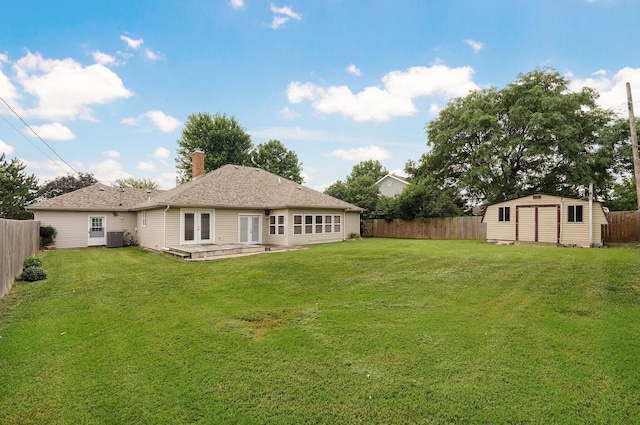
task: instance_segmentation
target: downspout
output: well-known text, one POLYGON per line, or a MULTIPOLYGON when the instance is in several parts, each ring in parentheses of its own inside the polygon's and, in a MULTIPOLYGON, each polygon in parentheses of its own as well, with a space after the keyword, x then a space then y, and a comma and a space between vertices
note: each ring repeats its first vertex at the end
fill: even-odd
POLYGON ((164 242, 163 240, 164 248, 167 248, 166 239, 167 239, 166 236, 166 214, 170 207, 168 204, 163 212, 163 236, 164 242))
POLYGON ((593 218, 592 214, 593 210, 593 185, 591 182, 589 185, 589 247, 593 247, 593 218))

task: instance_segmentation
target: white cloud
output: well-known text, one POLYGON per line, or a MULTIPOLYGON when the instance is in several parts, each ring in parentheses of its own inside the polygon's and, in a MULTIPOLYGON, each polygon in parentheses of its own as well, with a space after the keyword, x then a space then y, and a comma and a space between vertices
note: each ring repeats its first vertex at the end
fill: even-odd
POLYGON ((126 88, 119 76, 103 65, 95 64, 84 67, 74 60, 69 58, 60 60, 45 59, 39 54, 33 54, 29 52, 14 64, 16 80, 22 87, 24 91, 37 99, 37 107, 23 112, 27 115, 44 119, 59 120, 67 120, 82 119, 95 121, 94 112, 89 105, 104 104, 118 99, 132 97, 132 92, 126 88))
POLYGON ((172 132, 182 124, 179 120, 158 110, 152 110, 147 112, 136 118, 131 117, 125 118, 120 121, 121 124, 136 126, 140 124, 143 118, 147 119, 159 130, 166 133, 172 132))
MULTIPOLYGON (((14 86, 9 77, 8 77, 2 72, 2 68, 0 65, 0 93, 7 102, 11 104, 15 103, 21 97, 16 87, 14 86)), ((0 58, 0 63, 5 62, 5 64, 8 60, 6 55, 2 55, 2 58, 0 58)), ((0 103, 2 107, 1 111, 6 109, 5 103, 0 103)))
POLYGON ((284 25, 289 19, 288 17, 274 16, 274 17, 270 26, 273 29, 277 29, 284 25))
POLYGON ((474 40, 470 39, 466 39, 465 41, 464 39, 464 43, 468 45, 473 49, 475 53, 477 53, 484 48, 484 43, 474 40))
POLYGON ((152 157, 160 159, 164 159, 169 158, 171 152, 167 149, 162 147, 160 147, 153 151, 152 157))
POLYGON ((389 174, 395 175, 395 176, 403 178, 408 178, 409 176, 405 171, 404 169, 397 169, 389 171, 389 174))
POLYGON ((156 164, 152 161, 148 161, 146 162, 138 162, 138 169, 139 169, 143 171, 153 172, 157 171, 156 164))
POLYGON ((299 140, 325 142, 333 142, 352 143, 356 141, 354 138, 333 134, 328 134, 322 131, 310 130, 299 127, 272 127, 258 130, 249 130, 249 134, 253 137, 258 138, 282 140, 286 140, 290 139, 295 140, 299 140))
MULTIPOLYGON (((58 177, 67 175, 74 172, 68 166, 61 161, 57 160, 29 161, 25 160, 24 162, 27 166, 28 172, 35 174, 40 182, 50 181, 58 177)), ((74 168, 80 170, 84 168, 82 163, 75 161, 71 162, 71 164, 74 168)))
POLYGON ((10 154, 14 152, 14 147, 10 145, 1 140, 0 139, 0 153, 9 154, 10 154))
POLYGON ((122 40, 126 43, 129 48, 136 50, 144 43, 143 39, 138 39, 136 40, 124 35, 121 35, 120 38, 122 40))
POLYGON ((288 108, 289 107, 283 107, 279 112, 279 114, 282 118, 287 119, 292 119, 298 117, 300 114, 295 111, 288 108))
POLYGON ((601 96, 597 100, 598 105, 604 108, 614 110, 621 118, 628 118, 626 83, 629 82, 632 88, 632 95, 634 102, 640 100, 640 68, 624 67, 610 77, 608 72, 603 70, 599 70, 586 79, 573 78, 572 73, 567 77, 571 79, 569 87, 570 91, 578 91, 585 87, 590 87, 597 90, 601 96))
POLYGON ((146 112, 143 116, 147 117, 155 126, 163 132, 168 133, 173 131, 181 125, 182 123, 174 117, 167 115, 161 111, 157 110, 153 110, 146 112))
POLYGON ((175 172, 169 172, 165 173, 161 173, 159 178, 157 180, 160 188, 165 190, 170 189, 176 186, 177 173, 175 172))
POLYGON ((234 9, 240 9, 244 7, 244 0, 230 0, 228 4, 231 7, 234 9))
POLYGON ((96 52, 93 52, 93 57, 96 62, 97 63, 101 65, 115 65, 116 61, 115 57, 112 56, 98 51, 94 51, 96 52))
POLYGON ((354 64, 351 64, 346 68, 347 72, 357 76, 361 76, 362 74, 360 69, 354 64))
POLYGON ((125 118, 120 121, 121 125, 122 124, 133 126, 135 126, 139 125, 139 119, 135 118, 125 118))
MULTIPOLYGON (((30 127, 41 137, 45 140, 57 140, 66 141, 75 139, 76 136, 73 133, 69 128, 61 124, 56 122, 56 123, 47 124, 39 126, 35 125, 30 127)), ((29 135, 33 134, 29 129, 25 129, 24 133, 29 135)))
POLYGON ((162 55, 159 53, 154 52, 151 50, 147 48, 146 50, 145 48, 145 55, 147 59, 152 60, 158 60, 162 59, 162 55))
POLYGON ((430 114, 435 115, 439 114, 441 110, 441 108, 438 104, 434 103, 431 103, 433 104, 430 104, 429 110, 428 110, 430 114))
POLYGON ((273 4, 271 4, 271 11, 275 14, 285 15, 286 16, 297 20, 301 20, 301 15, 293 11, 290 6, 278 7, 277 7, 273 4))
POLYGON ((114 150, 106 150, 108 151, 103 151, 102 154, 108 157, 113 158, 118 158, 120 157, 120 153, 118 151, 114 150))
POLYGON ((274 14, 272 22, 270 26, 273 29, 278 29, 291 19, 301 20, 301 15, 295 12, 288 6, 278 7, 271 3, 271 10, 274 14))
POLYGON ((123 166, 118 162, 110 159, 105 161, 93 163, 89 165, 89 169, 95 176, 99 181, 103 182, 112 183, 117 179, 133 177, 131 175, 123 170, 123 166))
POLYGON ((465 96, 469 91, 479 89, 472 79, 474 71, 470 66, 451 68, 441 64, 436 64, 430 67, 412 67, 405 71, 391 71, 382 78, 383 88, 375 86, 366 87, 360 92, 355 94, 346 86, 332 86, 325 88, 308 83, 291 82, 287 88, 287 95, 290 103, 300 103, 305 100, 310 100, 314 109, 319 112, 326 114, 339 113, 356 121, 385 121, 398 116, 410 116, 416 113, 417 109, 413 102, 414 98, 424 96, 438 96, 447 100, 452 97, 465 96))
POLYGON ((371 146, 348 149, 340 149, 331 153, 331 155, 345 160, 353 160, 357 161, 372 160, 382 160, 390 158, 392 156, 390 152, 383 148, 378 146, 370 145, 371 146))

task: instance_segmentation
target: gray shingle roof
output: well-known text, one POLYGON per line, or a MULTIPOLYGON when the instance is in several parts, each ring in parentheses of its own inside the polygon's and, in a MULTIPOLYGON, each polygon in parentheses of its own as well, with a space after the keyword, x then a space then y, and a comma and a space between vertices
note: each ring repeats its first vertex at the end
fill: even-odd
POLYGON ((99 184, 30 205, 27 210, 125 211, 130 210, 141 210, 166 206, 185 207, 273 209, 280 208, 325 208, 352 211, 364 211, 361 208, 258 168, 230 165, 226 165, 172 189, 165 191, 152 191, 148 193, 146 189, 123 189, 121 207, 119 189, 99 184))
POLYGON ((98 183, 97 184, 87 187, 30 205, 25 208, 28 210, 58 210, 81 211, 126 211, 131 210, 134 205, 144 202, 148 202, 149 197, 152 197, 163 191, 156 190, 125 188, 122 192, 117 188, 98 183))
MULTIPOLYGON (((253 208, 264 209, 287 208, 330 208, 354 211, 363 211, 359 207, 306 187, 258 168, 230 165, 226 165, 152 198, 151 205, 157 206, 230 208, 253 208)), ((151 206, 144 203, 136 207, 142 209, 151 206)))

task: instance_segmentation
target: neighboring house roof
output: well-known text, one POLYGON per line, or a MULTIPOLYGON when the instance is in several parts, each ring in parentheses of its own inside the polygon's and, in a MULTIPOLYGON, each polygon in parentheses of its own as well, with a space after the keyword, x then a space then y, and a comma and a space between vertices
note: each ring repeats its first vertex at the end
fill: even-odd
POLYGON ((364 211, 361 208, 258 168, 240 166, 236 165, 226 165, 170 190, 164 192, 152 198, 150 202, 142 202, 133 208, 139 210, 162 206, 183 207, 244 208, 275 209, 280 208, 323 208, 340 209, 350 211, 364 211))
POLYGON ((175 207, 241 208, 262 209, 293 208, 320 208, 339 209, 349 211, 364 211, 361 208, 276 175, 261 169, 234 165, 226 165, 167 191, 125 188, 121 193, 119 188, 98 184, 27 206, 26 210, 113 211, 131 211, 170 206, 175 207))
POLYGON ((375 184, 378 185, 382 182, 387 179, 392 179, 401 183, 405 185, 408 185, 409 183, 408 181, 402 178, 392 174, 387 174, 376 182, 375 184))
POLYGON ((33 204, 25 207, 28 211, 49 210, 90 211, 129 211, 135 205, 145 201, 157 194, 164 191, 158 190, 126 188, 122 189, 98 183, 90 186, 33 204))

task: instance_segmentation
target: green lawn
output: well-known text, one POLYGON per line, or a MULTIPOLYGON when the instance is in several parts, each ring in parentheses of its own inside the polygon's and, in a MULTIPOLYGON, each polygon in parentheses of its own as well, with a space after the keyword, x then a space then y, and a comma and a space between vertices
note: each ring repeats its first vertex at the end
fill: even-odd
POLYGON ((19 282, 0 302, 0 424, 161 424, 165 423, 258 424, 340 423, 347 424, 623 424, 640 423, 640 250, 623 248, 593 249, 492 246, 479 241, 429 241, 372 239, 310 247, 304 250, 202 262, 186 263, 135 248, 52 251, 41 255, 50 278, 34 283, 19 282))

